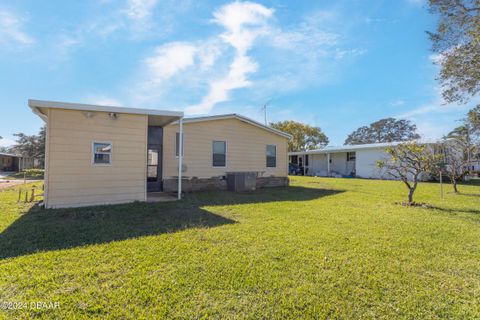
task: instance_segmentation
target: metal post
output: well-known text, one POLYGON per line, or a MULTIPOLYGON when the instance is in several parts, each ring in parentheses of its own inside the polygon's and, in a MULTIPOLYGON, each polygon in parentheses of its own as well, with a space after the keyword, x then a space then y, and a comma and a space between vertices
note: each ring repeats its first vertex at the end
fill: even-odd
POLYGON ((26 178, 25 163, 25 156, 22 156, 22 161, 23 165, 22 163, 22 168, 24 175, 24 184, 26 184, 26 178))
POLYGON ((181 198, 182 188, 182 172, 183 152, 183 116, 179 121, 179 144, 178 171, 178 178, 177 197, 180 201, 181 198))
POLYGON ((327 176, 330 176, 331 169, 330 168, 330 161, 331 157, 330 153, 327 153, 327 176))
POLYGON ((441 199, 445 198, 444 197, 443 186, 442 174, 442 170, 440 170, 439 181, 440 179, 440 191, 441 199))

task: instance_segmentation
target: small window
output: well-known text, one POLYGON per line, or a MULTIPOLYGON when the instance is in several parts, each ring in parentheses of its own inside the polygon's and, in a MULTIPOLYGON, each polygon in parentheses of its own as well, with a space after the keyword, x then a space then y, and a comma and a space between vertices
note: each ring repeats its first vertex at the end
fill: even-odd
POLYGON ((93 142, 93 164, 106 165, 111 164, 112 144, 113 143, 105 142, 93 142))
POLYGON ((356 153, 354 152, 347 152, 347 161, 352 161, 356 160, 356 153))
POLYGON ((276 167, 276 146, 274 145, 267 145, 266 152, 266 166, 269 167, 276 167))
POLYGON ((226 167, 226 141, 213 141, 212 152, 213 150, 213 167, 226 167))
MULTIPOLYGON (((176 133, 175 142, 175 154, 177 158, 179 155, 179 139, 180 133, 178 132, 176 133)), ((184 133, 182 133, 182 158, 184 155, 184 148, 185 150, 184 141, 184 133)))

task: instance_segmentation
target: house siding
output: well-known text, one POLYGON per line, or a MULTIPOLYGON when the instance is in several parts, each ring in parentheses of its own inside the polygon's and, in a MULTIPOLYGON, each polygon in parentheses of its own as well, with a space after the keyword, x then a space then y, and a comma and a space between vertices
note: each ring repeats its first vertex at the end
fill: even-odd
POLYGON ((365 178, 380 179, 386 179, 390 178, 378 168, 376 163, 378 160, 389 159, 388 155, 385 150, 385 148, 378 149, 356 150, 356 173, 357 177, 365 178))
MULTIPOLYGON (((186 169, 183 174, 184 177, 208 178, 222 176, 231 171, 258 171, 260 177, 286 177, 288 173, 287 164, 287 138, 260 128, 237 119, 222 119, 208 121, 184 123, 184 148, 185 152, 183 162, 186 169), (212 144, 213 140, 227 141, 227 159, 225 168, 212 167, 212 144), (277 159, 275 168, 266 168, 266 145, 277 145, 277 159)), ((163 176, 165 179, 176 178, 178 174, 178 159, 175 155, 175 134, 179 131, 178 124, 171 124, 164 128, 163 176)))
POLYGON ((146 147, 148 120, 147 115, 119 114, 117 119, 112 120, 106 112, 94 112, 92 118, 87 118, 82 111, 59 109, 49 109, 48 114, 47 141, 46 178, 46 207, 51 208, 81 206, 142 201, 146 200, 146 147), (112 156, 111 165, 97 166, 92 164, 92 141, 107 141, 112 142, 112 156))

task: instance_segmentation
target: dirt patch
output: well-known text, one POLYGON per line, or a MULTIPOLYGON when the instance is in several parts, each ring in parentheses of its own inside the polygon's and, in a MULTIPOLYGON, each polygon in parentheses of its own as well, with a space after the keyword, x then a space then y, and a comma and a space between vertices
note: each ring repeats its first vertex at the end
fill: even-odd
POLYGON ((410 203, 406 202, 395 202, 395 204, 410 207, 419 207, 428 209, 432 209, 435 208, 435 207, 425 203, 414 202, 410 203))
MULTIPOLYGON (((22 180, 0 180, 0 190, 1 190, 18 185, 22 184, 25 182, 22 180)), ((43 180, 27 180, 27 183, 35 182, 39 182, 43 180)))

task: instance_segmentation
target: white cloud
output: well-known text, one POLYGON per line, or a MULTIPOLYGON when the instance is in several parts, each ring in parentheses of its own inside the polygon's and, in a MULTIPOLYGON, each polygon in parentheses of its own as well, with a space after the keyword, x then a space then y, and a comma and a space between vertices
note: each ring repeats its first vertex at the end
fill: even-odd
POLYGON ((102 95, 98 95, 100 96, 92 96, 88 98, 87 99, 87 103, 98 105, 109 106, 122 106, 122 104, 118 99, 102 95))
POLYGON ((439 121, 434 121, 427 119, 422 119, 424 120, 415 121, 416 127, 417 125, 417 130, 421 136, 422 140, 427 141, 434 141, 440 139, 450 131, 455 126, 455 122, 447 123, 446 124, 443 120, 440 124, 439 121))
POLYGON ((30 45, 34 43, 34 39, 22 30, 24 21, 19 17, 14 14, 3 9, 0 9, 0 43, 12 43, 23 45, 30 45))
POLYGON ((421 105, 406 112, 393 116, 396 118, 407 119, 412 121, 417 125, 418 131, 425 140, 432 140, 440 138, 454 128, 459 125, 459 120, 466 115, 465 114, 471 106, 480 103, 480 97, 471 101, 471 105, 459 104, 446 104, 442 97, 441 89, 437 87, 433 89, 433 95, 431 101, 421 105))
POLYGON ((416 108, 396 116, 398 118, 412 118, 418 116, 431 114, 442 113, 446 113, 465 110, 465 105, 451 104, 444 104, 440 98, 432 102, 422 105, 416 108))
POLYGON ((270 36, 273 46, 284 49, 305 50, 305 49, 309 50, 321 47, 330 47, 338 44, 341 39, 340 38, 339 34, 326 31, 324 29, 325 24, 331 23, 338 19, 337 14, 332 11, 317 11, 307 16, 297 25, 288 26, 281 28, 272 28, 270 31, 270 36))
POLYGON ((201 114, 208 113, 218 103, 226 101, 229 99, 229 92, 234 89, 237 89, 249 86, 252 83, 246 78, 248 74, 256 71, 258 67, 256 63, 251 60, 248 56, 242 55, 237 55, 231 64, 227 76, 219 80, 215 80, 210 83, 210 88, 209 92, 202 100, 199 104, 187 107, 186 109, 186 113, 191 114, 201 114))
POLYGON ((235 2, 224 6, 214 12, 214 22, 224 27, 226 31, 220 35, 221 39, 226 43, 233 47, 236 51, 234 59, 230 65, 227 75, 218 80, 212 80, 210 83, 210 88, 208 93, 199 104, 193 105, 186 108, 186 112, 190 114, 202 114, 210 112, 217 103, 223 102, 229 100, 229 91, 249 86, 252 83, 246 78, 250 74, 256 72, 259 66, 246 54, 252 46, 256 38, 263 34, 266 34, 265 26, 268 18, 272 15, 273 11, 259 4, 248 2, 235 2))
POLYGON ((393 107, 397 107, 401 106, 405 104, 405 101, 401 99, 396 99, 398 100, 394 100, 389 103, 389 105, 393 107))
POLYGON ((152 13, 152 9, 153 9, 157 2, 157 0, 129 0, 127 3, 126 13, 129 18, 135 20, 142 20, 151 17, 152 13))
POLYGON ((185 69, 189 66, 193 65, 194 61, 194 56, 197 51, 195 46, 188 43, 176 42, 172 42, 156 48, 154 55, 149 57, 145 60, 145 63, 148 68, 151 77, 150 80, 152 83, 157 84, 175 75, 176 73, 185 69))
POLYGON ((347 65, 352 59, 365 53, 363 48, 349 48, 344 45, 346 40, 343 35, 325 30, 336 30, 341 19, 336 11, 317 11, 304 16, 298 23, 281 27, 276 25, 273 18, 274 10, 253 2, 234 2, 222 6, 213 12, 212 22, 221 27, 221 31, 206 38, 188 42, 169 42, 158 47, 153 54, 145 58, 133 86, 127 89, 134 104, 152 105, 184 110, 189 114, 207 114, 215 108, 224 108, 216 105, 231 100, 234 90, 249 88, 250 95, 243 100, 246 104, 250 100, 263 99, 308 86, 329 83, 339 75, 338 67, 347 65))
POLYGON ((11 138, 5 137, 2 138, 4 139, 0 139, 0 147, 7 147, 11 146, 15 144, 15 140, 11 138))

